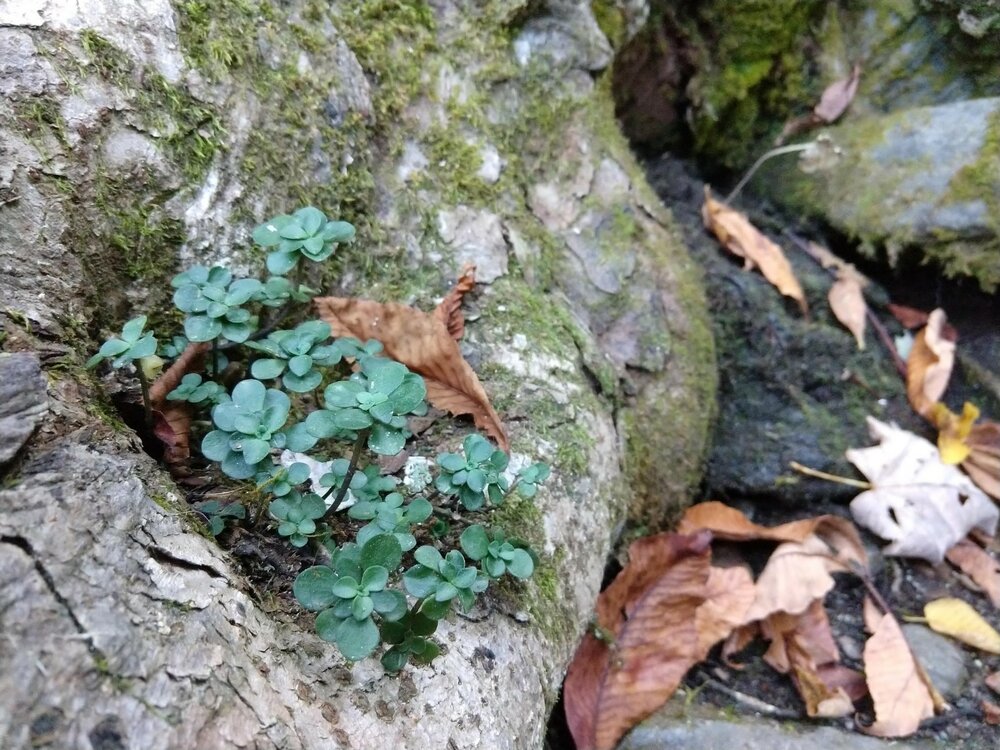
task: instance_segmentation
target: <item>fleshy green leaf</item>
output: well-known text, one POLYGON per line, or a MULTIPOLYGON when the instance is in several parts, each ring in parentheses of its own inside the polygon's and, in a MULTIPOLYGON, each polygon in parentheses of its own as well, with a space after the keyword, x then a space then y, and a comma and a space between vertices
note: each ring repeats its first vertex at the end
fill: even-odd
POLYGON ((278 359, 258 359, 251 365, 251 373, 253 377, 262 380, 267 380, 275 378, 281 375, 285 368, 286 364, 284 360, 278 359))
POLYGON ((319 611, 327 608, 337 601, 337 597, 333 593, 332 588, 337 579, 336 573, 330 568, 326 566, 314 566, 302 571, 297 577, 293 585, 293 592, 296 598, 303 607, 312 611, 319 611))
POLYGON ((477 561, 487 556, 489 549, 489 539, 485 529, 482 525, 476 524, 467 528, 460 537, 460 544, 462 549, 469 558, 477 561))
POLYGON ((379 534, 365 543, 361 550, 359 562, 362 567, 367 569, 373 566, 380 566, 388 571, 394 571, 400 564, 402 557, 402 549, 397 539, 391 534, 379 534))
POLYGON ((360 660, 370 655, 375 649, 380 641, 380 635, 377 627, 370 617, 360 621, 352 617, 341 621, 334 629, 334 640, 344 657, 352 661, 360 660))

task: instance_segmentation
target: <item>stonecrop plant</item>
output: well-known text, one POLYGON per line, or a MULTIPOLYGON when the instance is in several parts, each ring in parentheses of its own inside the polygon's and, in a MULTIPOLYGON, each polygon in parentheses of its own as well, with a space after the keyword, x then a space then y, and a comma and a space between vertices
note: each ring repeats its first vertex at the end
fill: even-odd
POLYGON ((328 323, 305 319, 288 328, 280 327, 296 318, 295 303, 307 303, 314 291, 287 277, 304 260, 320 262, 333 258, 338 245, 355 237, 352 224, 329 219, 314 207, 270 219, 253 230, 252 239, 267 250, 268 279, 236 278, 226 267, 194 265, 173 278, 173 303, 183 315, 183 335, 174 332, 159 345, 142 315, 126 323, 120 335, 108 339, 86 365, 92 368, 107 360, 117 370, 133 367, 142 387, 147 424, 151 424, 149 374, 166 359, 178 360, 189 346, 211 345, 202 370, 186 372, 166 398, 203 415, 193 423, 207 425, 198 443, 202 455, 229 479, 248 482, 248 496, 264 499, 253 514, 242 503, 211 500, 195 504, 214 537, 224 533, 228 525, 264 523, 294 549, 310 546, 319 562, 298 573, 292 593, 305 609, 316 612, 315 631, 353 662, 381 652, 381 663, 388 672, 398 672, 410 662, 429 664, 441 651, 432 638, 440 620, 454 610, 468 612, 491 582, 502 577, 529 578, 537 566, 537 556, 524 541, 508 537, 502 529, 456 519, 455 510, 487 516, 514 491, 530 500, 551 472, 544 462, 510 471, 510 457, 479 434, 467 435, 459 452, 442 452, 426 465, 422 482, 402 484, 393 476, 384 476, 369 456, 398 456, 410 438, 409 418, 427 413, 424 379, 401 363, 384 357, 380 342, 332 337, 328 323), (316 482, 315 466, 324 467, 316 482))

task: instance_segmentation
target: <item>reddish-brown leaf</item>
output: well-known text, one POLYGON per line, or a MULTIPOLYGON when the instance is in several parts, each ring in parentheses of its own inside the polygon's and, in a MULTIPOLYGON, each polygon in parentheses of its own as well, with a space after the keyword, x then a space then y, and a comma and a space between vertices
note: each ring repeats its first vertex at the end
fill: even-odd
POLYGON ((974 582, 981 587, 995 607, 1000 607, 1000 564, 985 550, 979 546, 967 540, 962 540, 946 552, 946 559, 961 570, 974 582))
POLYGON ((1000 671, 996 672, 993 672, 984 679, 984 683, 995 693, 1000 694, 1000 671))
POLYGON ((191 405, 186 402, 171 402, 153 411, 153 433, 164 445, 163 461, 169 469, 172 476, 177 479, 190 475, 190 470, 187 464, 190 454, 190 435, 192 416, 191 405))
POLYGON ((882 737, 902 737, 914 733, 923 719, 934 716, 934 700, 922 673, 895 619, 888 612, 880 620, 873 634, 866 643, 864 650, 865 671, 876 714, 876 722, 864 730, 869 734, 882 737))
POLYGON ((989 725, 1000 725, 1000 706, 991 702, 986 700, 981 700, 981 706, 983 713, 985 723, 989 725))
POLYGON ((455 340, 459 340, 463 337, 465 321, 461 309, 463 297, 475 287, 475 276, 476 266, 472 264, 466 264, 463 268, 455 285, 435 309, 433 315, 445 325, 449 333, 455 340))
MULTIPOLYGON (((923 327, 927 324, 930 314, 929 312, 906 306, 892 303, 888 303, 887 307, 889 311, 903 327, 912 330, 923 327)), ((946 339, 953 342, 957 342, 958 338, 958 331, 947 322, 943 326, 941 332, 942 336, 946 339)))
POLYGON ((204 356, 211 346, 208 342, 197 343, 191 341, 181 354, 150 386, 150 400, 153 407, 158 409, 164 402, 167 394, 175 389, 180 383, 184 375, 202 370, 204 362, 204 356))
POLYGON ((704 657, 696 624, 698 608, 704 603, 710 574, 710 534, 704 532, 690 536, 665 533, 639 540, 630 547, 628 565, 598 599, 597 617, 600 628, 614 639, 612 646, 590 634, 586 634, 567 673, 564 692, 567 719, 578 750, 611 750, 626 731, 661 705, 676 689, 687 670, 704 657))
POLYGON ((313 299, 320 317, 330 325, 334 336, 352 336, 361 340, 375 339, 382 342, 386 355, 402 363, 425 379, 428 402, 455 415, 470 414, 476 425, 494 439, 503 450, 509 451, 509 442, 502 424, 475 373, 463 357, 456 342, 444 324, 435 316, 401 304, 376 302, 368 300, 331 297, 313 299))

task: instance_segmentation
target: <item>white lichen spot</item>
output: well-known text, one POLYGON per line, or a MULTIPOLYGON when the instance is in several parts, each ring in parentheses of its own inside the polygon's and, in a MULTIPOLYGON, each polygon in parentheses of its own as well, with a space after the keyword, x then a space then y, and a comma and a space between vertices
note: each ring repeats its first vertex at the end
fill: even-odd
POLYGON ((403 469, 404 473, 403 483, 412 493, 418 493, 431 484, 433 478, 430 469, 431 463, 430 459, 420 456, 412 456, 407 459, 403 469))

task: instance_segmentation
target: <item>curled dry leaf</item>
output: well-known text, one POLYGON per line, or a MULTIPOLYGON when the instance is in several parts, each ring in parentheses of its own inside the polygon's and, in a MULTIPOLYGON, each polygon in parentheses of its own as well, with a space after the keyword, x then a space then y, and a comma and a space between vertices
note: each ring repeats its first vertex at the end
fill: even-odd
POLYGON ((847 78, 837 80, 828 86, 824 91, 819 102, 809 114, 792 120, 786 123, 780 135, 776 141, 776 145, 780 145, 791 136, 810 130, 821 125, 835 122, 846 110, 855 97, 858 87, 861 70, 860 64, 855 64, 850 74, 847 78))
POLYGON ((839 666, 839 651, 834 640, 827 615, 821 600, 817 599, 801 615, 792 615, 782 612, 772 614, 761 622, 761 635, 772 642, 764 657, 765 661, 780 673, 790 673, 795 684, 806 705, 808 716, 828 718, 848 715, 854 711, 852 696, 847 687, 857 696, 865 693, 863 675, 839 666))
POLYGON ((781 248, 769 239, 750 223, 745 215, 714 199, 708 186, 706 186, 702 214, 705 225, 729 251, 744 259, 744 267, 749 270, 758 266, 765 278, 783 294, 796 300, 805 316, 808 312, 808 305, 801 286, 781 248))
POLYGON ((462 356, 457 344, 442 321, 435 316, 405 305, 346 298, 324 297, 313 299, 320 317, 330 325, 334 336, 352 336, 361 340, 375 339, 382 343, 386 355, 404 364, 411 370, 423 376, 427 389, 427 398, 432 405, 456 415, 471 414, 476 425, 494 439, 503 450, 509 451, 509 442, 502 424, 475 373, 462 356))
POLYGON ((188 402, 166 402, 166 395, 179 385, 184 375, 202 369, 206 352, 210 349, 210 344, 191 342, 174 362, 150 385, 149 394, 154 418, 153 433, 164 446, 163 460, 176 480, 181 479, 191 474, 187 463, 190 456, 190 435, 193 410, 188 402))
POLYGON ((907 366, 907 395, 911 405, 918 414, 928 417, 935 403, 939 401, 947 387, 954 364, 955 352, 955 343, 944 336, 942 331, 946 321, 945 312, 939 308, 930 313, 927 325, 916 335, 908 357, 907 366))
POLYGON ((914 733, 923 719, 934 716, 934 701, 931 690, 898 624, 888 612, 879 621, 872 636, 867 640, 863 655, 866 676, 876 715, 876 722, 863 730, 869 734, 881 737, 902 737, 914 733))
POLYGON ((879 624, 884 613, 882 611, 870 596, 866 594, 863 600, 862 611, 862 615, 865 631, 870 634, 874 633, 879 624))
POLYGON ((837 277, 828 294, 828 299, 831 309, 836 317, 855 337, 859 350, 864 350, 865 346, 864 334, 866 325, 867 307, 862 290, 867 280, 851 265, 847 264, 844 268, 838 270, 837 277))
POLYGON ((985 550, 978 545, 968 540, 961 540, 946 553, 947 560, 958 568, 983 590, 994 606, 1000 608, 1000 564, 985 550))
POLYGON ((881 444, 869 448, 848 450, 846 456, 874 486, 859 495, 850 504, 855 521, 892 543, 883 550, 888 555, 920 557, 938 564, 947 551, 976 527, 990 535, 995 532, 999 515, 995 505, 969 478, 955 467, 943 463, 936 447, 919 436, 868 417, 870 434, 881 444))
POLYGON ((923 609, 929 627, 939 633, 949 636, 966 644, 991 653, 1000 654, 1000 634, 965 601, 955 598, 942 598, 927 603, 923 609))
POLYGON ((859 83, 861 71, 861 65, 857 63, 852 67, 851 73, 846 78, 837 80, 828 86, 824 91, 819 102, 814 109, 814 114, 825 123, 833 123, 846 111, 855 97, 859 83))
POLYGON ((992 420, 974 424, 966 441, 970 449, 969 455, 962 463, 962 467, 982 490, 997 500, 1000 500, 1000 424, 992 420))
POLYGON ((710 533, 704 532, 692 535, 662 534, 638 540, 629 549, 629 564, 600 596, 597 607, 597 625, 614 639, 612 645, 587 633, 570 665, 564 688, 566 716, 578 750, 612 748, 626 731, 661 705, 674 692, 689 668, 706 657, 709 648, 726 635, 729 625, 751 601, 753 584, 748 573, 740 568, 716 570, 710 566, 710 533))
MULTIPOLYGON (((925 326, 928 321, 930 313, 919 309, 893 303, 889 303, 887 307, 889 311, 903 327, 912 330, 925 326)), ((957 342, 958 338, 957 330, 947 322, 943 326, 941 331, 944 338, 952 342, 957 342)))
POLYGON ((205 355, 212 345, 207 342, 190 342, 176 360, 150 385, 149 394, 151 403, 154 408, 159 408, 164 404, 167 394, 177 388, 185 374, 199 371, 203 368, 205 355))
POLYGON ((444 324, 452 338, 459 340, 463 337, 465 321, 461 309, 463 297, 475 287, 475 276, 476 266, 472 264, 466 264, 463 268, 455 285, 434 310, 434 316, 444 324))
POLYGON ((782 612, 794 615, 803 613, 816 600, 822 600, 835 584, 830 572, 839 572, 849 570, 846 566, 831 555, 827 544, 817 536, 810 536, 803 542, 783 543, 775 549, 758 578, 756 585, 757 593, 753 604, 747 614, 748 620, 761 620, 776 612, 782 612))

